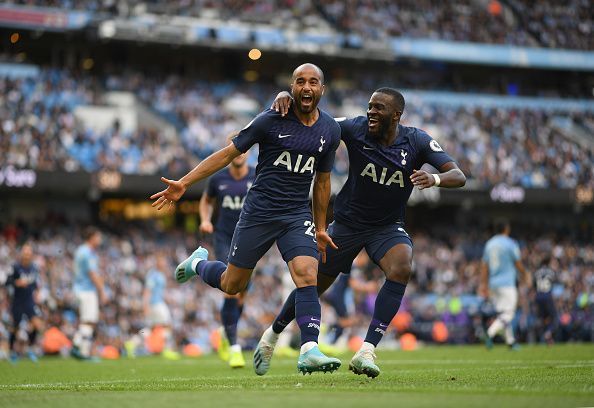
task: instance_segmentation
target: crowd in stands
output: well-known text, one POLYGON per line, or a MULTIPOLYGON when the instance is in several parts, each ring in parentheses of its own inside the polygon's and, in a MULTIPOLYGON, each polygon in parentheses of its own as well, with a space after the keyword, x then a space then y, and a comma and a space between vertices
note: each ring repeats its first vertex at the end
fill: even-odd
POLYGON ((274 0, 263 1, 243 0, 177 0, 173 1, 131 0, 122 1, 106 0, 73 1, 69 0, 15 0, 10 3, 84 10, 111 15, 134 16, 148 13, 202 17, 226 21, 233 20, 270 24, 285 28, 305 29, 310 28, 321 30, 356 34, 365 39, 376 41, 396 37, 427 38, 460 41, 588 50, 593 50, 592 28, 594 24, 591 1, 586 0, 573 0, 562 2, 531 0, 487 0, 483 1, 461 0, 446 2, 435 0, 404 0, 396 2, 385 0, 376 1, 362 0, 274 0))
MULTIPOLYGON (((196 234, 175 230, 163 231, 155 225, 118 223, 102 227, 104 240, 100 250, 100 272, 105 278, 109 303, 101 308, 98 342, 103 345, 109 344, 122 349, 125 342, 146 329, 142 300, 145 276, 155 265, 155 254, 163 254, 168 257, 170 270, 163 271, 168 280, 166 299, 172 311, 173 326, 178 344, 196 344, 205 352, 211 350, 211 333, 219 327, 219 307, 222 300, 222 294, 206 286, 198 279, 189 284, 179 285, 173 281, 171 272, 177 263, 200 243, 210 245, 196 234)), ((475 229, 470 232, 444 236, 419 230, 413 233, 415 248, 414 270, 401 311, 402 317, 386 344, 393 344, 396 335, 412 331, 420 340, 435 341, 432 329, 436 321, 443 323, 450 333, 442 342, 466 343, 478 341, 482 332, 481 299, 477 296, 478 268, 484 242, 488 237, 487 232, 475 229)), ((20 246, 24 241, 33 243, 36 263, 40 270, 40 298, 42 315, 48 327, 55 326, 67 336, 72 336, 77 320, 75 299, 72 291, 74 250, 81 243, 80 228, 57 217, 43 221, 44 228, 34 228, 32 224, 6 224, 0 231, 0 289, 10 273, 20 246)), ((553 293, 558 313, 556 340, 594 341, 594 246, 590 243, 580 243, 566 236, 530 233, 519 237, 524 265, 533 274, 546 256, 552 257, 551 266, 556 273, 553 293)), ((273 248, 258 265, 247 298, 245 310, 239 326, 239 336, 246 347, 253 347, 264 329, 270 324, 288 292, 293 288, 287 269, 278 252, 273 248)), ((542 323, 537 316, 533 300, 534 290, 523 290, 514 324, 522 341, 541 342, 542 323)), ((377 292, 347 292, 353 322, 348 332, 350 336, 364 336, 377 292)), ((384 274, 367 258, 357 264, 359 279, 381 283, 384 274)), ((0 346, 6 338, 10 322, 9 300, 5 293, 0 298, 0 346)), ((331 308, 324 305, 324 321, 330 326, 336 321, 331 308)))
MULTIPOLYGON (((208 155, 222 147, 229 133, 244 126, 260 109, 269 106, 273 97, 279 89, 269 85, 191 80, 172 76, 163 80, 138 74, 110 75, 103 79, 87 75, 74 75, 69 71, 44 69, 38 77, 20 79, 0 78, 0 156, 5 164, 42 170, 89 171, 112 169, 127 174, 165 174, 178 178, 208 155), (76 120, 73 109, 80 105, 102 104, 102 95, 109 90, 121 90, 130 92, 177 127, 179 137, 170 137, 155 129, 139 127, 136 131, 123 131, 117 121, 105 131, 97 131, 76 120)), ((568 112, 525 109, 501 109, 474 107, 454 107, 417 103, 414 99, 407 102, 403 124, 424 129, 439 141, 447 152, 456 159, 469 178, 485 188, 501 182, 535 188, 573 188, 580 184, 594 187, 594 151, 591 147, 581 147, 569 137, 576 127, 586 134, 594 134, 594 114, 589 112, 568 112), (575 128, 566 129, 555 125, 561 119, 575 128)), ((346 87, 331 89, 320 105, 337 117, 364 114, 370 93, 346 87)), ((348 168, 346 153, 338 153, 335 169, 338 174, 345 174, 348 168)), ((379 85, 369 84, 370 90, 379 85)))

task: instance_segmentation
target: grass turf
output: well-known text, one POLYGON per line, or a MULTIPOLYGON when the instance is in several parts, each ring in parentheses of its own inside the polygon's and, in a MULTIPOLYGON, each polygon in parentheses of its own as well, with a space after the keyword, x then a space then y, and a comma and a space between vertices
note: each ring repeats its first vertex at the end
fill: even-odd
POLYGON ((204 407, 263 407, 280 405, 284 408, 319 405, 323 407, 438 406, 533 406, 541 408, 563 406, 594 406, 594 345, 527 346, 517 353, 500 346, 489 352, 478 346, 454 346, 430 347, 412 352, 378 351, 378 361, 382 374, 374 380, 348 372, 350 354, 342 355, 343 366, 335 373, 302 376, 296 372, 296 359, 275 357, 270 371, 266 376, 258 377, 253 373, 250 362, 245 369, 231 370, 215 356, 169 361, 156 357, 86 363, 69 359, 45 358, 36 365, 24 359, 14 366, 0 361, 0 407, 42 406, 47 407, 149 407, 172 408, 181 406, 204 407))

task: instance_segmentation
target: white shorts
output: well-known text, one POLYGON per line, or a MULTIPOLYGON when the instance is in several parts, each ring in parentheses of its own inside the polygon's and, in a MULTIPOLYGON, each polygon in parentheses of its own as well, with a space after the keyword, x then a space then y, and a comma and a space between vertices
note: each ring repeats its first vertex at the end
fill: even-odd
POLYGON ((157 325, 171 325, 171 314, 169 309, 165 302, 160 303, 154 304, 150 306, 149 322, 152 326, 157 325))
POLYGON ((79 321, 82 323, 97 323, 99 319, 99 305, 97 293, 94 291, 80 291, 75 293, 78 301, 79 311, 79 321))
POLYGON ((490 288, 490 299, 494 306, 497 313, 507 315, 513 317, 515 314, 517 307, 518 296, 518 292, 516 287, 500 287, 496 288, 490 288))

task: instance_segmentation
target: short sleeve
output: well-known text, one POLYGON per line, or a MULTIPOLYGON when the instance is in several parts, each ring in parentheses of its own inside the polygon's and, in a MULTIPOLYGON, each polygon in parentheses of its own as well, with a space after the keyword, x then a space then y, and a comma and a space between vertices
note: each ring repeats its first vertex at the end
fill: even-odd
POLYGON ((217 189, 215 176, 211 176, 207 181, 207 184, 205 189, 206 193, 209 197, 214 198, 217 196, 218 191, 217 189))
POLYGON ((341 139, 346 143, 347 143, 352 140, 353 136, 354 119, 348 119, 344 117, 340 117, 342 118, 335 118, 336 122, 339 124, 341 132, 340 135, 341 139))
POLYGON ((232 141, 238 150, 243 153, 247 152, 254 144, 260 143, 263 138, 266 134, 268 125, 270 124, 270 118, 268 117, 269 109, 256 116, 245 128, 244 127, 232 141))
POLYGON ((427 133, 419 130, 416 138, 418 153, 419 151, 419 163, 422 164, 427 163, 438 169, 446 163, 455 161, 446 153, 445 153, 437 141, 430 137, 427 133))
POLYGON ((336 151, 340 143, 340 128, 336 126, 332 139, 333 143, 324 155, 320 158, 318 166, 316 171, 325 172, 331 172, 334 163, 336 151))
POLYGON ((98 270, 98 260, 96 255, 91 254, 88 259, 88 270, 91 272, 97 272, 98 270))
POLYGON ((516 261, 520 260, 521 256, 521 254, 519 246, 517 243, 518 242, 513 241, 512 244, 512 252, 513 260, 516 261))
POLYGON ((17 267, 17 265, 13 265, 13 272, 11 277, 10 278, 13 283, 21 277, 20 268, 17 267))
POLYGON ((147 277, 146 284, 146 288, 151 290, 154 289, 155 285, 155 281, 151 274, 147 277))

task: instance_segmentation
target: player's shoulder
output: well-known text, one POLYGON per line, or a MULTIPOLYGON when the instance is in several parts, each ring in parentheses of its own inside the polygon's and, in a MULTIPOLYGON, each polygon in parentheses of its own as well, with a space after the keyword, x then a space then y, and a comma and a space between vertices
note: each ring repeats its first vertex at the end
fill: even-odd
POLYGON ((328 113, 321 109, 319 109, 320 115, 319 121, 320 119, 324 124, 325 125, 338 132, 340 132, 340 127, 332 115, 328 114, 328 113))
POLYGON ((364 137, 367 132, 367 118, 364 116, 355 116, 357 117, 349 118, 343 117, 335 118, 336 121, 340 126, 343 138, 347 137, 354 137, 359 136, 364 137))
POLYGON ((400 127, 400 131, 409 138, 410 142, 416 144, 420 148, 425 148, 428 146, 432 151, 437 152, 443 152, 442 148, 436 140, 426 131, 422 129, 410 126, 399 125, 400 127))

